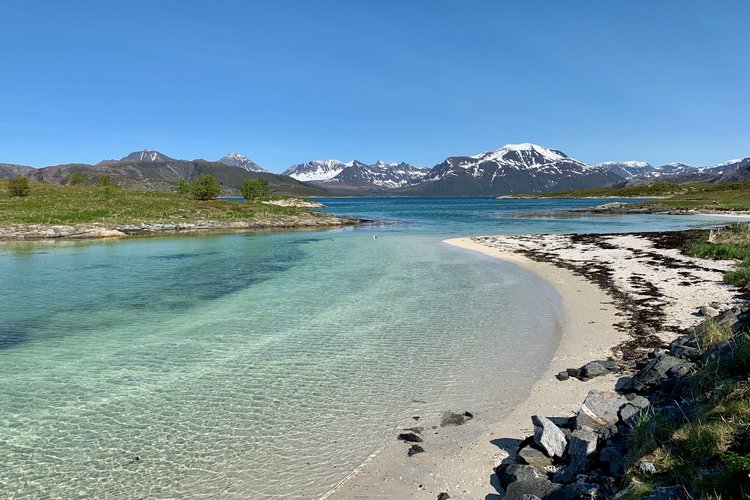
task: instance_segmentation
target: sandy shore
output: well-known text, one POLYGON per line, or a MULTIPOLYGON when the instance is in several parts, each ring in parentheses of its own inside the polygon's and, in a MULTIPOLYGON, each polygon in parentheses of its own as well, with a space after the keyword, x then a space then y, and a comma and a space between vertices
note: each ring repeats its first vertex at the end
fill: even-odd
POLYGON ((499 412, 486 412, 462 426, 440 428, 438 435, 424 434, 426 452, 407 458, 405 445, 395 441, 373 456, 325 498, 340 499, 363 498, 415 498, 434 499, 443 491, 455 499, 501 499, 500 491, 493 482, 493 468, 515 452, 521 439, 533 433, 530 417, 538 413, 548 416, 570 416, 576 412, 589 390, 613 390, 617 376, 612 374, 585 382, 572 378, 561 383, 554 375, 568 368, 578 367, 592 360, 613 357, 626 370, 651 348, 665 345, 683 329, 702 321, 697 308, 714 302, 729 305, 742 303, 743 298, 739 290, 723 283, 721 275, 735 264, 729 261, 708 261, 687 256, 679 252, 684 232, 638 234, 494 236, 445 240, 447 244, 511 262, 535 273, 555 287, 562 300, 565 315, 560 342, 546 372, 538 378, 525 400, 499 412))
MULTIPOLYGON (((435 499, 440 492, 448 492, 453 499, 494 498, 499 492, 492 483, 492 469, 513 453, 521 439, 534 431, 529 416, 542 412, 547 415, 566 416, 574 414, 588 390, 609 388, 615 383, 615 376, 611 375, 584 383, 576 380, 561 382, 554 378, 555 374, 568 367, 579 366, 593 359, 605 357, 610 350, 624 340, 625 336, 613 327, 618 320, 611 298, 596 285, 569 271, 552 265, 533 261, 517 254, 505 252, 479 244, 468 238, 459 238, 445 241, 454 246, 507 260, 535 273, 553 285, 562 298, 565 317, 560 342, 547 371, 540 376, 524 402, 495 414, 483 413, 462 426, 440 428, 437 436, 425 432, 423 444, 427 452, 408 457, 406 453, 408 447, 395 440, 374 456, 333 491, 323 497, 333 499, 372 498, 396 498, 435 499)), ((404 422, 406 428, 414 422, 404 422)))

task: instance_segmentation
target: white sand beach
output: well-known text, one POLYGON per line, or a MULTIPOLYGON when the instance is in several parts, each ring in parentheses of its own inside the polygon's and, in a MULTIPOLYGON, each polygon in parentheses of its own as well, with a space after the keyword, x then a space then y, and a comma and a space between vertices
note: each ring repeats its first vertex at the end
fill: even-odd
POLYGON ((618 375, 611 374, 585 382, 574 379, 559 382, 554 375, 570 367, 578 367, 591 360, 622 356, 617 347, 629 340, 628 313, 658 311, 658 322, 665 330, 645 333, 655 335, 662 341, 668 340, 676 329, 692 325, 700 319, 695 313, 700 306, 713 301, 739 302, 736 290, 721 281, 722 272, 732 266, 730 262, 704 261, 687 257, 672 249, 658 249, 647 239, 634 235, 602 237, 595 242, 587 241, 574 243, 568 235, 543 236, 498 236, 478 238, 458 238, 446 240, 447 244, 511 262, 535 273, 553 285, 562 298, 564 317, 560 342, 547 370, 536 382, 523 402, 494 414, 483 414, 459 427, 440 427, 435 435, 428 429, 423 435, 425 452, 408 458, 406 445, 395 440, 377 453, 324 498, 337 499, 370 498, 415 498, 434 499, 443 491, 455 499, 501 498, 492 480, 493 469, 515 451, 520 440, 533 433, 530 417, 538 412, 547 416, 570 416, 578 410, 586 394, 593 389, 606 390, 614 388, 618 375), (582 269, 594 265, 611 274, 607 288, 582 275, 582 269), (631 300, 640 304, 630 311, 623 305, 631 300), (529 252, 537 252, 535 260, 523 255, 529 252), (660 259, 665 259, 673 265, 667 266, 660 259), (644 296, 644 290, 657 297, 644 296))

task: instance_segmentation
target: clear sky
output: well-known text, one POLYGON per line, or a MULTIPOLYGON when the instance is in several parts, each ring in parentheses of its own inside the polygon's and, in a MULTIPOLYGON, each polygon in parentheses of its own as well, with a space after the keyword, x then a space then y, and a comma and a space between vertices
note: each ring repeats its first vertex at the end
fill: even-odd
POLYGON ((561 150, 582 161, 641 160, 657 164, 680 161, 699 166, 750 155, 750 1, 446 1, 313 1, 66 1, 0 0, 0 161, 36 166, 117 158, 143 148, 156 149, 172 157, 217 159, 236 150, 272 171, 280 171, 294 163, 326 158, 399 161, 430 167, 453 155, 473 154, 517 142, 532 142, 561 150))

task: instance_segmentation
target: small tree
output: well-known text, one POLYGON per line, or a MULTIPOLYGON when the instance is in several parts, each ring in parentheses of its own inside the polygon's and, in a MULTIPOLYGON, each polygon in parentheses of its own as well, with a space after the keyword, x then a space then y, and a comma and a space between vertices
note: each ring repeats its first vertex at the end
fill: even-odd
POLYGON ((178 196, 186 196, 190 194, 191 188, 190 184, 183 179, 180 179, 178 183, 177 192, 178 196))
POLYGON ((112 185, 112 180, 110 175, 109 174, 105 174, 100 177, 100 182, 103 187, 113 186, 112 185))
POLYGON ((81 184, 84 180, 84 178, 82 174, 78 172, 72 174, 69 178, 68 183, 71 185, 76 185, 81 184))
POLYGON ((191 186, 191 193, 193 198, 197 200, 207 200, 215 198, 221 193, 221 187, 217 179, 212 174, 204 174, 199 176, 195 182, 191 186))
POLYGON ((241 192, 244 199, 250 201, 267 198, 268 196, 268 190, 269 184, 267 180, 263 179, 247 179, 241 185, 241 192))
POLYGON ((14 179, 9 180, 8 185, 8 190, 11 196, 20 197, 24 197, 30 195, 30 186, 28 178, 24 177, 18 174, 14 179))

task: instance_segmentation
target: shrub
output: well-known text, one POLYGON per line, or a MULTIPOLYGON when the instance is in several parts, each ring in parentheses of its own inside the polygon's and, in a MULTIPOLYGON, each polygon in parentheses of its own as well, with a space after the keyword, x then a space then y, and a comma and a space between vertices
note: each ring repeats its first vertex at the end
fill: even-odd
POLYGON ((263 179, 247 179, 241 185, 241 192, 244 199, 250 201, 260 199, 268 198, 268 188, 269 184, 267 180, 263 179))
POLYGON ((191 193, 193 198, 197 200, 209 200, 217 197, 221 192, 221 187, 217 179, 212 174, 204 174, 199 176, 197 180, 191 185, 191 193))
POLYGON ((68 182, 71 185, 76 185, 81 184, 84 180, 84 178, 82 174, 77 172, 78 173, 74 173, 69 177, 68 182))
POLYGON ((11 196, 20 197, 24 197, 30 195, 30 186, 28 178, 18 175, 13 179, 9 180, 8 185, 8 190, 11 196))
POLYGON ((183 179, 180 179, 178 183, 177 192, 178 196, 186 196, 190 194, 191 188, 190 184, 183 179))
POLYGON ((113 186, 112 185, 112 180, 110 175, 106 174, 105 174, 100 177, 100 182, 103 187, 113 186))

